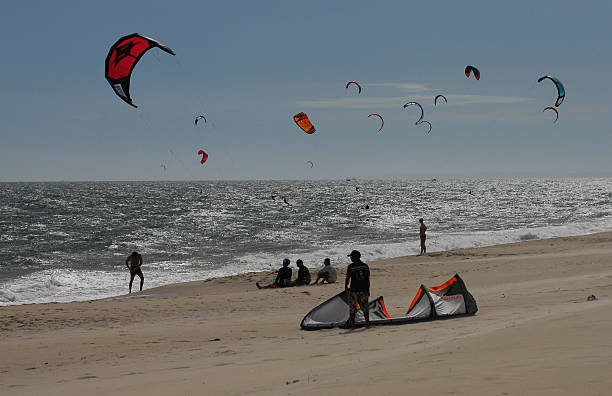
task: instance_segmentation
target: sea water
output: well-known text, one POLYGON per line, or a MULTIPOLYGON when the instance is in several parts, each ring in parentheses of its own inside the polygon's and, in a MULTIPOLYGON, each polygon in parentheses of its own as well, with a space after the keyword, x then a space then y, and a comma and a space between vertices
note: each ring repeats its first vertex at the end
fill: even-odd
POLYGON ((336 265, 349 264, 346 255, 353 249, 360 250, 365 261, 419 253, 418 220, 421 216, 428 227, 428 252, 469 247, 476 247, 534 239, 585 234, 612 230, 612 179, 516 179, 494 180, 435 180, 394 180, 185 182, 0 183, 0 305, 85 300, 126 294, 129 274, 124 261, 133 250, 142 254, 146 288, 167 284, 279 268, 283 258, 303 259, 307 267, 318 268, 326 256, 336 265))

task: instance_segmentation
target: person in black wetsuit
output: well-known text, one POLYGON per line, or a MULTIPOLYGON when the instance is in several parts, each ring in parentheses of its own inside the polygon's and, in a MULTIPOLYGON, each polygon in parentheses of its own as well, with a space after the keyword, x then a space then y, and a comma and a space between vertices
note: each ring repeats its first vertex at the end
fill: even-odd
POLYGON ((288 287, 292 286, 291 278, 292 274, 292 270, 293 269, 289 268, 290 261, 287 257, 283 261, 283 266, 279 269, 275 280, 272 284, 263 286, 256 282, 256 285, 259 289, 270 288, 288 287))

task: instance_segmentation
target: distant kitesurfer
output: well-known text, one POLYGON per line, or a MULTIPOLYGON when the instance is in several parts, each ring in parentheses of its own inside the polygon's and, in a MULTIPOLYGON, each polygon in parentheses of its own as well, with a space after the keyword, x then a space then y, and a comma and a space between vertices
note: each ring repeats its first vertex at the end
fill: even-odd
POLYGON ((283 197, 284 202, 286 205, 293 206, 287 201, 286 197, 283 197))
POLYGON ((367 210, 370 209, 370 206, 366 204, 367 205, 363 208, 367 210))
POLYGON ((129 293, 131 293, 133 281, 137 274, 140 278, 140 290, 141 292, 144 282, 144 276, 141 270, 141 266, 143 262, 142 260, 142 256, 138 253, 134 251, 126 260, 125 263, 130 272, 129 293))
POLYGON ((419 235, 420 233, 420 238, 421 250, 419 255, 426 255, 426 248, 425 244, 426 238, 426 232, 427 228, 425 224, 424 225, 423 217, 419 219, 420 226, 419 235))
POLYGON ((287 257, 283 261, 283 266, 279 269, 275 280, 273 284, 262 286, 258 283, 260 282, 256 282, 256 285, 259 289, 270 288, 288 287, 292 286, 291 282, 292 270, 293 269, 289 268, 290 261, 287 257))
POLYGON ((321 284, 326 283, 324 282, 331 283, 335 283, 337 279, 337 273, 335 268, 331 266, 330 258, 324 258, 324 267, 318 271, 317 278, 313 284, 314 285, 318 284, 318 282, 321 278, 321 284))
POLYGON ((355 329, 355 317, 356 313, 359 308, 363 311, 366 322, 366 327, 370 328, 369 313, 369 304, 368 300, 370 292, 370 271, 368 265, 360 260, 361 255, 359 251, 354 250, 348 255, 352 262, 347 268, 345 283, 345 293, 347 293, 350 310, 349 321, 350 319, 351 329, 355 329))
POLYGON ((271 197, 274 201, 276 197, 276 195, 271 195, 271 197))

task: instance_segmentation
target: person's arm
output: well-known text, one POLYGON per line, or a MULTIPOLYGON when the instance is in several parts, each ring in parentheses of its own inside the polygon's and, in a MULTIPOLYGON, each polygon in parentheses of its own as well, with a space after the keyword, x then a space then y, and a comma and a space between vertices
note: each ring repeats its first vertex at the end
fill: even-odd
POLYGON ((347 272, 345 280, 345 291, 348 292, 349 283, 350 279, 350 272, 347 267, 347 272))
POLYGON ((274 282, 275 284, 279 284, 279 282, 281 274, 281 270, 278 270, 277 275, 274 282))
POLYGON ((138 267, 142 266, 143 263, 142 256, 143 255, 139 255, 138 262, 138 264, 139 262, 138 267))
POLYGON ((128 269, 130 269, 130 267, 128 263, 128 262, 130 258, 129 256, 125 261, 125 264, 128 269))

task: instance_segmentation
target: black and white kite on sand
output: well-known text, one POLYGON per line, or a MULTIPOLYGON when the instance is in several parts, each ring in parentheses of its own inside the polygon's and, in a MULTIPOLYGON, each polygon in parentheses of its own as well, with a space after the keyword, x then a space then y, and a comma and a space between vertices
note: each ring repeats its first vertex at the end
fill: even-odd
MULTIPOLYGON (((388 314, 383 297, 379 297, 369 302, 369 318, 372 325, 404 324, 430 320, 443 319, 473 315, 478 311, 476 301, 468 290, 460 276, 457 274, 443 284, 435 287, 420 286, 409 308, 404 316, 393 318, 388 314)), ((349 327, 349 306, 345 292, 341 292, 310 311, 303 319, 300 327, 305 330, 314 330, 338 327, 344 328, 349 327)), ((357 327, 365 325, 365 319, 361 310, 359 310, 355 319, 357 327)))

